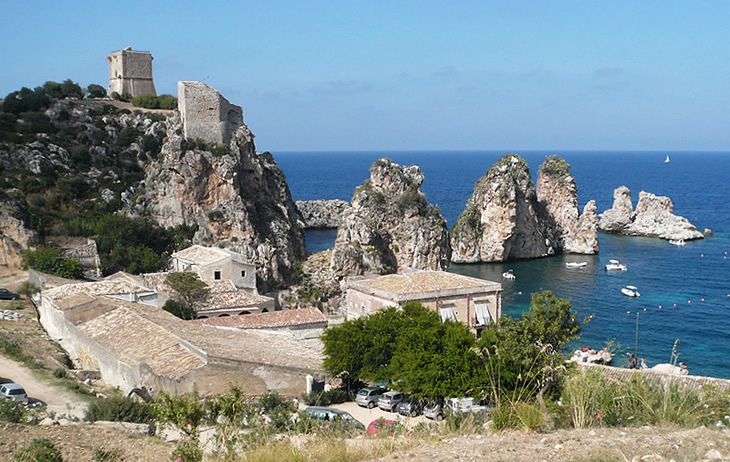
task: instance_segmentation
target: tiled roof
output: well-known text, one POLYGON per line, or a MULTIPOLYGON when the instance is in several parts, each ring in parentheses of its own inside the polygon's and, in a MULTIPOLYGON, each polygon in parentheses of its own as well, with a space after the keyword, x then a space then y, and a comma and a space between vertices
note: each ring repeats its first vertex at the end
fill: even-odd
POLYGON ((232 280, 228 279, 223 279, 215 281, 206 282, 210 289, 210 293, 229 292, 238 291, 238 289, 235 285, 232 280))
POLYGON ((443 296, 497 291, 501 291, 501 284, 485 280, 442 271, 420 271, 412 273, 395 274, 359 279, 348 279, 348 287, 360 291, 396 301, 415 300, 443 296))
POLYGON ((152 292, 152 290, 140 284, 132 282, 123 278, 118 279, 106 280, 91 282, 68 284, 43 291, 43 296, 53 300, 59 299, 75 295, 84 295, 95 296, 124 294, 152 292))
POLYGON ((243 290, 238 290, 222 292, 218 292, 211 290, 207 297, 199 305, 196 309, 200 311, 211 311, 223 309, 248 308, 265 307, 273 304, 273 299, 263 296, 250 293, 243 290))
POLYGON ((195 320, 194 322, 210 326, 235 328, 242 329, 263 329, 312 326, 322 325, 327 326, 327 318, 316 308, 285 310, 244 315, 195 320))
POLYGON ((226 258, 231 257, 231 252, 215 247, 206 247, 198 245, 192 245, 192 246, 180 251, 173 253, 172 257, 194 263, 200 266, 205 266, 226 258))
POLYGON ((171 273, 167 272, 159 272, 155 273, 148 273, 140 274, 144 285, 148 287, 160 291, 158 290, 170 291, 170 287, 165 284, 166 277, 171 273))
POLYGON ((115 353, 121 361, 145 362, 157 375, 179 378, 191 371, 205 365, 205 361, 182 345, 179 338, 168 330, 150 321, 139 315, 137 310, 141 305, 125 302, 114 302, 101 299, 100 303, 113 304, 114 308, 77 326, 92 339, 115 353))

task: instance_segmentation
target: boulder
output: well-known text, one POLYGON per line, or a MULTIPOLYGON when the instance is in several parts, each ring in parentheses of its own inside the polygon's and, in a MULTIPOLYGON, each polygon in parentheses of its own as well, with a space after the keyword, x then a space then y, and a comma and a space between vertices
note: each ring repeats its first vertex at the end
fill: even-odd
POLYGON ((332 200, 319 200, 295 201, 296 206, 302 217, 305 228, 337 228, 342 224, 345 211, 349 208, 349 202, 337 199, 332 200))
POLYGON ((543 225, 538 214, 538 204, 528 165, 524 159, 513 153, 505 155, 489 169, 487 173, 477 181, 472 195, 467 202, 465 209, 453 225, 451 232, 452 262, 459 263, 488 262, 543 257, 556 252, 543 231, 543 225))
POLYGON ((39 236, 37 232, 28 228, 22 220, 17 217, 21 215, 20 205, 15 201, 11 199, 0 201, 0 265, 12 268, 20 268, 22 261, 22 251, 32 245, 38 242, 39 236))
POLYGON ((341 277, 368 273, 385 274, 411 270, 442 270, 448 267, 449 259, 448 232, 445 221, 437 207, 428 204, 425 196, 420 190, 424 177, 418 165, 403 167, 386 158, 375 161, 370 169, 371 178, 357 187, 353 195, 350 208, 345 211, 342 223, 338 230, 335 246, 332 253, 331 266, 337 276, 341 277))

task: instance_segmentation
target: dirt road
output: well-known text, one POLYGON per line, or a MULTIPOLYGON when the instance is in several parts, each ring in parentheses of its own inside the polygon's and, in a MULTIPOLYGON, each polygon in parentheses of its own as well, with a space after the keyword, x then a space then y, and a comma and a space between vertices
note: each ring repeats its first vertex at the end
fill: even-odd
POLYGON ((5 382, 9 381, 18 383, 23 386, 31 400, 35 399, 46 403, 49 411, 53 411, 59 414, 69 414, 83 419, 88 404, 71 392, 61 387, 48 383, 48 379, 43 377, 20 363, 12 360, 4 356, 0 355, 0 382, 5 382))

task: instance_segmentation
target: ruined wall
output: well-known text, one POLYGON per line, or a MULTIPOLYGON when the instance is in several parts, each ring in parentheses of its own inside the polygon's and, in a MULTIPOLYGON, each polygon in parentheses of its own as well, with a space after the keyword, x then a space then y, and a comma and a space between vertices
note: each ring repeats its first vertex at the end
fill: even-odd
POLYGON ((133 96, 138 96, 142 94, 157 94, 154 85, 152 69, 152 62, 153 58, 150 52, 140 51, 133 51, 130 46, 122 50, 111 53, 106 59, 109 63, 110 76, 108 94, 115 92, 122 94, 127 93, 133 96))
POLYGON ((203 141, 223 146, 227 146, 230 142, 235 131, 243 125, 243 112, 241 107, 232 104, 213 88, 201 82, 189 81, 179 81, 178 86, 178 108, 183 124, 183 131, 185 139, 202 139, 203 141))

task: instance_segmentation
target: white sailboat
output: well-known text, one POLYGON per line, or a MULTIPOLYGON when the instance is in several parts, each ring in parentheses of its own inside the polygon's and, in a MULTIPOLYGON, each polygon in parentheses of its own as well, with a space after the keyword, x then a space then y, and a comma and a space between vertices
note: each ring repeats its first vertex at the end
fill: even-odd
POLYGON ((667 155, 665 161, 663 162, 668 163, 670 162, 670 157, 671 156, 667 155))

